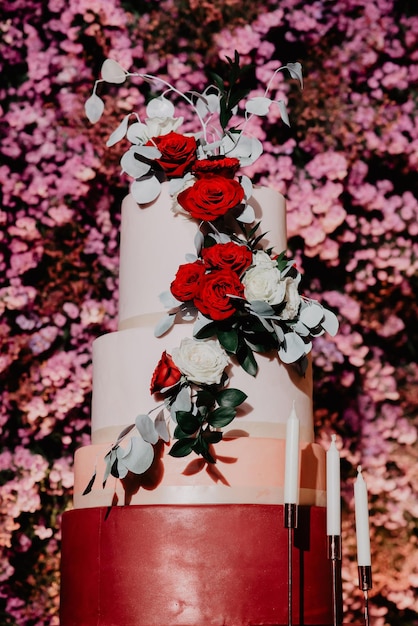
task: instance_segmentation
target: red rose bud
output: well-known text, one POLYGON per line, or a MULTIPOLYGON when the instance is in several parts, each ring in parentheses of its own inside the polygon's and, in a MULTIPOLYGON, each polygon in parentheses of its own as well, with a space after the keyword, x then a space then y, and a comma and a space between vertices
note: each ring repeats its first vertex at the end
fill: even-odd
POLYGON ((236 310, 233 301, 229 296, 233 295, 242 297, 244 293, 244 288, 237 274, 229 269, 222 269, 213 271, 203 276, 200 284, 200 288, 194 300, 195 305, 201 313, 213 320, 219 321, 230 317, 236 310))
POLYGON ((183 302, 189 301, 193 299, 199 287, 199 281, 205 272, 205 268, 202 261, 194 261, 196 262, 185 264, 180 266, 176 274, 175 278, 170 287, 171 292, 176 299, 183 302))
POLYGON ((242 201, 244 197, 244 191, 241 185, 235 180, 216 175, 211 177, 198 179, 193 186, 187 188, 178 194, 177 200, 182 207, 195 219, 206 221, 212 221, 224 215, 229 211, 239 205, 242 201))
POLYGON ((170 133, 153 138, 147 145, 156 145, 162 156, 156 160, 165 172, 168 177, 182 177, 187 170, 189 170, 196 159, 196 151, 197 145, 194 137, 188 137, 172 131, 170 133))
POLYGON ((177 367, 169 354, 165 351, 164 351, 158 364, 153 374, 150 387, 151 394, 160 392, 164 389, 174 386, 181 378, 181 372, 177 367))
POLYGON ((202 258, 206 264, 215 269, 221 269, 228 268, 239 274, 240 274, 252 264, 252 252, 247 246, 234 243, 234 241, 222 244, 216 244, 208 248, 204 248, 202 251, 202 258))
POLYGON ((210 177, 215 175, 233 179, 240 166, 240 162, 237 158, 223 157, 213 157, 215 158, 198 160, 194 164, 192 170, 198 179, 199 178, 210 177))

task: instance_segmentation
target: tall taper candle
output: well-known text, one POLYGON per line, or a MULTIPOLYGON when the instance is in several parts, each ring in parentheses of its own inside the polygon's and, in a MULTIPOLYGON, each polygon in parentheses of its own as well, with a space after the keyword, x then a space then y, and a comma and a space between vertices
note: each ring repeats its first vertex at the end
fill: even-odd
POLYGON ((366 566, 371 566, 370 541, 369 524, 367 488, 362 473, 362 469, 359 465, 357 469, 358 471, 357 478, 354 484, 355 508, 356 533, 357 543, 357 558, 359 567, 366 566))
POLYGON ((292 410, 287 422, 286 435, 285 462, 284 500, 285 504, 299 504, 299 447, 300 425, 293 403, 292 410))
POLYGON ((336 435, 332 435, 330 446, 326 454, 326 484, 327 506, 327 536, 339 536, 341 533, 341 504, 340 481, 340 455, 336 445, 336 435))

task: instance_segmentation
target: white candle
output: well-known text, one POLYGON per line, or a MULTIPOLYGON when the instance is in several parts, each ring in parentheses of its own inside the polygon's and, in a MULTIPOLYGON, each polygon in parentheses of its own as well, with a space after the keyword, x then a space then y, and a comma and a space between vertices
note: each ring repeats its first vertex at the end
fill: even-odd
POLYGON ((354 484, 355 508, 356 531, 357 545, 357 554, 358 566, 371 566, 370 542, 369 523, 367 487, 361 472, 362 468, 358 466, 358 471, 357 478, 354 484))
POLYGON ((326 454, 326 484, 327 506, 327 535, 332 536, 339 536, 341 533, 341 505, 340 482, 340 457, 339 452, 336 446, 336 435, 332 435, 330 446, 326 454))
POLYGON ((293 405, 292 410, 287 422, 286 435, 285 462, 284 497, 284 504, 298 504, 299 500, 299 444, 300 424, 293 405))

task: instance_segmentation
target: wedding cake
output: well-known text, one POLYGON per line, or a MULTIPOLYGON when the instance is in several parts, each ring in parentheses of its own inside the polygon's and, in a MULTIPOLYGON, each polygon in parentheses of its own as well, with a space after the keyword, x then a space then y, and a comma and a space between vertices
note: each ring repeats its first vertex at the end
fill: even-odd
MULTIPOLYGON (((327 556, 325 451, 313 441, 311 340, 326 331, 335 333, 338 325, 333 313, 299 293, 300 275, 293 261, 287 258, 285 199, 274 190, 255 186, 239 171, 261 154, 261 143, 228 125, 235 114, 234 89, 239 77, 238 57, 228 60, 232 77, 227 86, 217 77, 215 88, 186 99, 202 122, 202 133, 183 135, 171 104, 165 95, 150 101, 145 121, 127 116, 111 136, 109 146, 127 136, 131 146, 122 158, 122 168, 134 181, 123 203, 121 220, 118 330, 95 339, 93 347, 92 444, 77 451, 75 458, 74 509, 63 514, 61 626, 230 626, 288 624, 288 532, 285 528, 287 429, 290 417, 298 424, 297 500, 298 521, 291 550, 293 567, 292 608, 294 623, 308 625, 333 624, 331 570, 327 556), (215 138, 212 127, 216 118, 221 129, 215 138)), ((102 70, 103 82, 120 83, 131 75, 113 61, 106 61, 102 70)), ((266 96, 247 100, 245 117, 264 114, 274 103, 266 96)), ((99 119, 104 105, 95 90, 85 107, 92 122, 99 119)), ((293 78, 301 79, 299 63, 285 66, 293 78)))

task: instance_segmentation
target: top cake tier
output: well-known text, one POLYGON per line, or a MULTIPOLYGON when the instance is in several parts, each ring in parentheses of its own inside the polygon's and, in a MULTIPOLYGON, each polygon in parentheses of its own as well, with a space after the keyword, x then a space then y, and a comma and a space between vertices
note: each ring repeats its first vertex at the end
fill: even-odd
MULTIPOLYGON (((196 221, 180 214, 174 214, 171 209, 172 199, 168 190, 168 184, 164 183, 158 200, 149 205, 138 205, 130 195, 125 198, 122 207, 119 288, 119 330, 136 327, 140 322, 138 316, 163 313, 164 308, 160 301, 159 296, 162 292, 168 290, 179 265, 186 263, 185 254, 196 252, 194 242, 198 225, 196 221)), ((285 200, 278 192, 267 188, 256 188, 249 202, 255 210, 256 223, 262 219, 262 232, 267 233, 262 242, 263 246, 272 247, 277 254, 286 249, 286 233, 285 200)))

